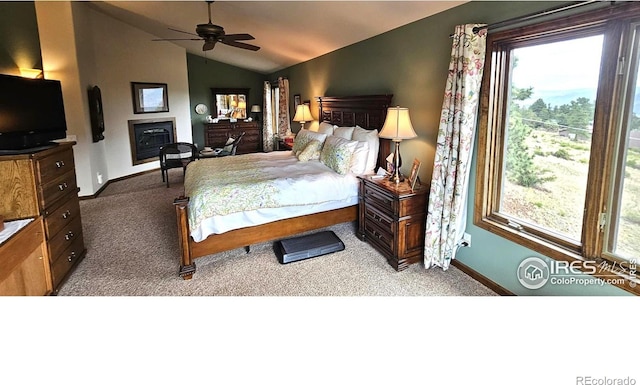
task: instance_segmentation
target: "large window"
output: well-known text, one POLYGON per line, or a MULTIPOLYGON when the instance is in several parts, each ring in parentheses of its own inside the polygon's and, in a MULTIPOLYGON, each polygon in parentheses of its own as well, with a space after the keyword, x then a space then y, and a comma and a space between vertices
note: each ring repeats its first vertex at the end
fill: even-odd
POLYGON ((553 258, 569 261, 595 260, 625 279, 624 288, 636 293, 635 264, 640 255, 640 93, 639 81, 640 35, 640 5, 626 4, 606 11, 595 11, 503 32, 489 33, 487 44, 487 60, 482 89, 475 224, 553 258))

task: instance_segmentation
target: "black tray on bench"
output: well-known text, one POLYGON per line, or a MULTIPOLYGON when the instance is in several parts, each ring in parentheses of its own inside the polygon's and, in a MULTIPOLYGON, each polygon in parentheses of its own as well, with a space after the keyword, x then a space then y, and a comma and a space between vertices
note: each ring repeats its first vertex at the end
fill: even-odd
POLYGON ((279 262, 282 264, 298 261, 331 253, 344 250, 345 248, 344 244, 333 231, 323 231, 315 233, 281 240, 274 242, 274 248, 279 262))

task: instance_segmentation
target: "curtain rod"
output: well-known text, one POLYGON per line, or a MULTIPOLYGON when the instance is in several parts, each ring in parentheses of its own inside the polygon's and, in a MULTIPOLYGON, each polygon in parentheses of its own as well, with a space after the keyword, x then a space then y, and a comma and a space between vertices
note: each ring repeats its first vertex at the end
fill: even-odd
MULTIPOLYGON (((474 27, 472 32, 477 34, 480 30, 485 29, 489 29, 502 27, 514 24, 531 20, 537 18, 554 14, 583 6, 597 2, 600 2, 597 0, 589 0, 587 1, 583 1, 575 2, 552 8, 513 18, 480 27, 474 27)), ((450 37, 454 37, 454 34, 451 34, 450 37)))

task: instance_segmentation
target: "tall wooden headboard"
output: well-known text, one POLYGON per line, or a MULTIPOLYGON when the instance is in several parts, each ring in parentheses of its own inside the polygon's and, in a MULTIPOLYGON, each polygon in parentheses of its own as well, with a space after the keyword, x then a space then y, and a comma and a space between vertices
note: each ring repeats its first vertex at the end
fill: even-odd
MULTIPOLYGON (((393 95, 390 94, 386 95, 370 95, 354 96, 332 97, 316 97, 319 104, 319 122, 327 122, 338 126, 349 127, 357 125, 363 128, 367 129, 380 131, 386 118, 387 110, 390 106, 393 95)), ((391 153, 391 141, 387 139, 380 139, 380 147, 378 157, 378 166, 384 166, 386 157, 391 153)))

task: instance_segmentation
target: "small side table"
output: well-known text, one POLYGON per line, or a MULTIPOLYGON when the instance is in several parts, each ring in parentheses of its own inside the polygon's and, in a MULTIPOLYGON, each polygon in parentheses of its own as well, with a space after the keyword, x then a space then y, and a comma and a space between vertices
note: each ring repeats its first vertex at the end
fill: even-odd
POLYGON ((409 265, 423 260, 425 241, 425 235, 428 193, 429 189, 425 186, 421 186, 413 191, 406 181, 396 184, 386 178, 382 179, 373 179, 369 176, 360 176, 358 237, 363 241, 367 241, 387 259, 388 263, 398 271, 406 269, 409 265))

